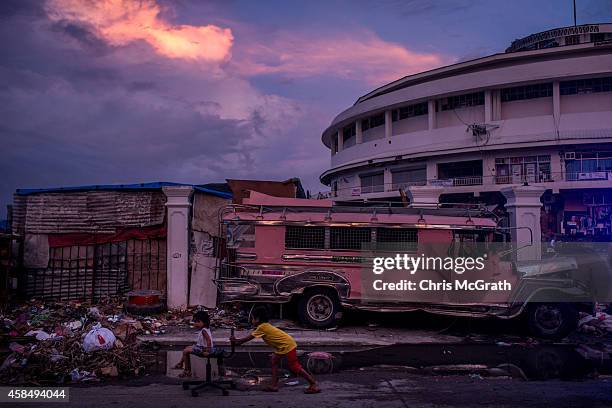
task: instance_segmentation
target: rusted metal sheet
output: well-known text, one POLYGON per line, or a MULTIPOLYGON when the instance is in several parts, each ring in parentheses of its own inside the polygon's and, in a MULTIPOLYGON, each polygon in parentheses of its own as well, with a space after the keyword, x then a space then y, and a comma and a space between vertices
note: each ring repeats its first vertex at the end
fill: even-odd
POLYGON ((196 192, 194 195, 192 228, 195 231, 205 232, 213 236, 219 236, 219 210, 230 204, 231 200, 207 194, 196 192))
POLYGON ((49 249, 49 263, 45 268, 28 268, 25 272, 25 291, 27 296, 44 299, 67 300, 83 299, 90 300, 97 300, 105 296, 122 295, 132 289, 155 289, 165 294, 167 288, 166 273, 166 239, 148 239, 146 240, 131 240, 92 245, 75 245, 64 247, 54 247, 49 249))
POLYGON ((44 193, 22 196, 16 195, 14 202, 14 231, 20 234, 26 233, 45 234, 86 232, 91 233, 115 233, 117 228, 150 226, 162 224, 164 220, 166 196, 160 191, 87 191, 82 192, 44 193))

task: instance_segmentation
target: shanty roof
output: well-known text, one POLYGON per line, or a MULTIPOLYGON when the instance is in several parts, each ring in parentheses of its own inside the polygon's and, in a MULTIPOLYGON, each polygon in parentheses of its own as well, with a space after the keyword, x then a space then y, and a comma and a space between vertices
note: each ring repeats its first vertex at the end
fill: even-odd
POLYGON ((233 195, 225 183, 214 183, 197 185, 191 184, 158 181, 154 182, 130 184, 89 185, 34 189, 17 189, 15 194, 25 196, 40 193, 54 193, 65 192, 88 191, 94 190, 101 191, 139 190, 159 190, 165 186, 191 186, 197 191, 217 196, 223 198, 231 199, 233 195))

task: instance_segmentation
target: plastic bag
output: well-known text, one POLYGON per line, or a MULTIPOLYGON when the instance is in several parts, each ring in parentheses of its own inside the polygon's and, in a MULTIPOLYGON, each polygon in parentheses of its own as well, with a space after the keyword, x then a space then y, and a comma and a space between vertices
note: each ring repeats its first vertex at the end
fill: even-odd
POLYGON ((112 331, 106 328, 104 328, 98 323, 88 332, 84 339, 83 343, 83 347, 85 352, 89 352, 102 349, 106 349, 107 350, 113 348, 116 338, 112 331))

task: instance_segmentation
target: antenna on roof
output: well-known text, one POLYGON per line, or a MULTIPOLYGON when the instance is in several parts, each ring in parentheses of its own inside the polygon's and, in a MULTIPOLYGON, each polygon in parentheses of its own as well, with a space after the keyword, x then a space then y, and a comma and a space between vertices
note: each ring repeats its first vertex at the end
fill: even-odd
POLYGON ((577 24, 576 13, 576 0, 573 0, 573 10, 574 26, 578 25, 577 24))

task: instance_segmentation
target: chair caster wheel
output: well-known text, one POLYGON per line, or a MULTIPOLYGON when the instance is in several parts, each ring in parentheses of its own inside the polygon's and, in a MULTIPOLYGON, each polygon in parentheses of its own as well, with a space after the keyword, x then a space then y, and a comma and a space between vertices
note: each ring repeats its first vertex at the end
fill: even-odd
POLYGON ((196 397, 198 396, 198 392, 194 390, 192 390, 191 393, 192 397, 196 397))
POLYGON ((223 396, 228 396, 229 394, 230 393, 226 390, 223 390, 222 393, 223 396))

